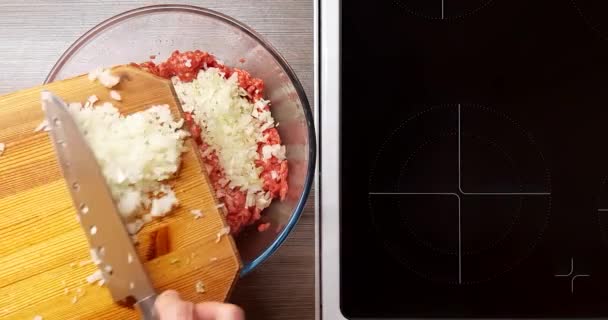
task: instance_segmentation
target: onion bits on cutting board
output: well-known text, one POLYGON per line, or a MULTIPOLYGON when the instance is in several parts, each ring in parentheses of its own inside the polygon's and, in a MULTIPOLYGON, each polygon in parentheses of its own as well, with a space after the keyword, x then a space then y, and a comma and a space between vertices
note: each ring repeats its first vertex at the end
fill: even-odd
MULTIPOLYGON (((83 231, 77 220, 77 215, 43 122, 44 116, 40 106, 40 93, 42 89, 52 91, 66 101, 101 105, 109 101, 124 115, 146 110, 151 106, 167 104, 175 119, 182 116, 170 82, 138 69, 126 66, 118 66, 106 72, 99 70, 93 75, 86 75, 6 95, 0 97, 0 143, 4 147, 0 159, 0 262, 0 319, 31 319, 39 315, 44 319, 123 319, 136 317, 135 310, 114 303, 99 274, 83 231)), ((143 261, 155 288, 159 291, 170 288, 178 290, 184 297, 195 301, 210 300, 226 300, 238 276, 241 264, 233 239, 226 231, 226 225, 207 180, 194 144, 190 139, 186 139, 179 169, 175 176, 164 182, 180 203, 166 197, 163 201, 175 207, 161 217, 147 216, 145 202, 141 207, 142 212, 136 215, 140 225, 131 226, 139 255, 143 261)))

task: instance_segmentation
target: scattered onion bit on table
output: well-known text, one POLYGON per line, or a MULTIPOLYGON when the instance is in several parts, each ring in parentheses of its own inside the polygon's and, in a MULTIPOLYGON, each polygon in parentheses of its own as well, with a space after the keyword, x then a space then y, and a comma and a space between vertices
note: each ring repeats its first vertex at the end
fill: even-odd
POLYGON ((41 315, 38 315, 34 316, 33 320, 43 320, 43 317, 41 315))
POLYGON ((195 289, 197 293, 201 294, 206 292, 205 289, 203 282, 200 279, 195 285, 195 289))
POLYGON ((218 243, 222 240, 221 239, 222 236, 230 234, 230 227, 225 227, 221 229, 220 230, 216 235, 216 239, 215 242, 218 243))
POLYGON ((190 211, 196 220, 197 219, 202 218, 203 216, 203 214, 201 210, 199 209, 195 209, 190 211))
POLYGON ((0 157, 4 152, 6 147, 4 143, 0 143, 0 157))

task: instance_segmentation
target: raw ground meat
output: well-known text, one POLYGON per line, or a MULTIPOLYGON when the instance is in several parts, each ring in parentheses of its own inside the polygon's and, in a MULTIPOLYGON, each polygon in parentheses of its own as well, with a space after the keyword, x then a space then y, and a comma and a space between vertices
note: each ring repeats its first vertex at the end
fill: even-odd
MULTIPOLYGON (((167 61, 157 64, 151 61, 146 62, 136 65, 147 71, 167 79, 176 76, 183 82, 192 82, 196 77, 199 70, 214 67, 219 69, 225 74, 225 78, 229 78, 235 72, 238 76, 239 86, 247 91, 249 101, 255 102, 263 98, 264 88, 263 80, 253 77, 246 71, 241 69, 228 67, 218 62, 214 56, 206 52, 196 50, 184 52, 174 51, 167 61)), ((186 112, 185 121, 189 127, 193 138, 199 146, 208 175, 218 198, 225 206, 227 213, 226 219, 233 234, 237 234, 245 227, 253 224, 261 218, 261 211, 255 207, 246 207, 246 193, 238 188, 231 189, 228 185, 224 170, 219 163, 219 159, 216 153, 206 151, 209 147, 202 134, 202 130, 193 120, 192 116, 186 112)), ((267 138, 264 143, 258 143, 258 152, 260 159, 256 161, 255 165, 263 169, 260 176, 263 181, 263 190, 271 193, 271 198, 284 200, 288 190, 287 178, 288 174, 288 165, 287 160, 280 160, 273 156, 267 160, 263 160, 262 149, 265 145, 281 144, 281 139, 276 128, 270 128, 263 132, 267 138)), ((262 232, 270 228, 270 222, 258 225, 258 231, 262 232)))

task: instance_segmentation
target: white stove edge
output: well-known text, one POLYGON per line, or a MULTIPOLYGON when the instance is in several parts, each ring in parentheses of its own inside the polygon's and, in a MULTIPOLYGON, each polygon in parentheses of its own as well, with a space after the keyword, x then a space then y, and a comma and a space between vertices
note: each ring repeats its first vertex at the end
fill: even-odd
MULTIPOLYGON (((317 141, 318 150, 320 150, 320 140, 319 117, 319 113, 318 112, 320 104, 319 91, 319 49, 320 45, 319 28, 319 23, 320 19, 319 14, 319 0, 315 0, 313 3, 313 30, 314 44, 313 71, 314 113, 314 119, 317 141)), ((320 312, 321 308, 320 273, 320 261, 319 257, 320 245, 320 229, 319 208, 320 204, 319 197, 320 184, 319 183, 319 176, 318 174, 314 182, 315 204, 315 220, 314 228, 315 250, 315 319, 320 320, 321 318, 320 312)), ((316 174, 320 173, 319 162, 320 152, 317 152, 316 160, 316 174)))
POLYGON ((316 287, 320 296, 320 319, 327 320, 346 320, 340 310, 339 283, 339 197, 340 193, 339 178, 339 137, 340 87, 340 0, 319 0, 317 15, 320 19, 316 25, 320 43, 318 57, 320 76, 320 91, 316 91, 319 98, 315 114, 317 126, 320 133, 319 170, 316 189, 317 195, 317 225, 320 230, 317 238, 319 251, 320 273, 316 277, 321 285, 316 287))

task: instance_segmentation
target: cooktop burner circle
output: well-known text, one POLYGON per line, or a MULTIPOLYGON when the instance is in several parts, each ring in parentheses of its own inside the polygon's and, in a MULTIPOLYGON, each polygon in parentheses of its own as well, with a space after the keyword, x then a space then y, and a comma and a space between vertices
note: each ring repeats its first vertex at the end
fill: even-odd
POLYGON ((369 201, 373 224, 390 254, 413 272, 429 280, 457 284, 471 284, 489 280, 514 268, 532 252, 547 226, 550 209, 550 177, 541 152, 530 135, 517 123, 508 117, 492 109, 470 105, 457 105, 428 109, 403 122, 386 140, 380 148, 370 175, 370 190, 369 201))
POLYGON ((604 40, 608 40, 608 2, 599 0, 571 0, 574 5, 589 27, 599 34, 604 40))
MULTIPOLYGON (((486 233, 491 233, 491 239, 464 244, 462 254, 467 255, 479 254, 485 251, 490 250, 498 245, 512 232, 514 225, 518 222, 524 200, 520 197, 515 197, 508 203, 503 203, 505 215, 492 215, 491 221, 486 221, 484 225, 486 233)), ((410 156, 403 164, 400 170, 396 190, 402 190, 401 184, 417 184, 416 179, 421 177, 417 177, 429 156, 433 151, 433 147, 446 148, 439 143, 442 140, 450 140, 450 138, 458 138, 458 132, 454 131, 448 134, 443 134, 433 139, 425 141, 410 156)), ((403 225, 415 240, 431 249, 443 254, 458 255, 458 248, 453 242, 437 245, 442 242, 441 237, 437 237, 436 225, 432 223, 425 223, 418 220, 416 215, 404 215, 400 216, 403 225)), ((495 142, 475 136, 462 135, 462 140, 470 140, 476 144, 482 149, 489 152, 495 162, 503 162, 499 164, 503 173, 503 178, 509 179, 511 184, 517 187, 519 193, 523 188, 521 178, 515 167, 514 159, 498 146, 495 142)), ((401 208, 403 200, 398 200, 400 211, 407 212, 407 208, 401 208)))
POLYGON ((445 20, 462 18, 475 13, 490 4, 494 0, 393 0, 394 4, 414 15, 434 20, 445 20))

